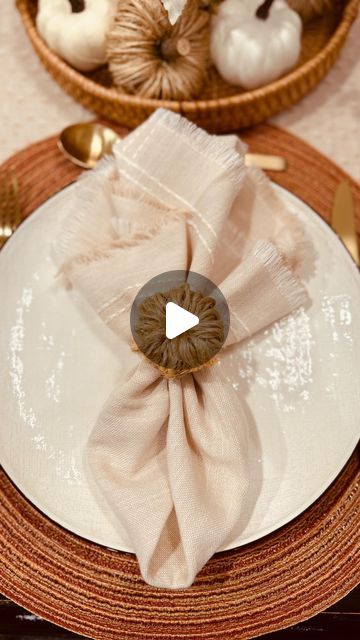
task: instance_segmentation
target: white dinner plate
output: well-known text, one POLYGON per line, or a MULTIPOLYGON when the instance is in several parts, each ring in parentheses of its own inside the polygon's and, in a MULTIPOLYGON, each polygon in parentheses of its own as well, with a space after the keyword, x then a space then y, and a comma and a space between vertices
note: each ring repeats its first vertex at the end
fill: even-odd
MULTIPOLYGON (((138 358, 105 327, 96 315, 76 293, 67 291, 58 278, 52 258, 52 244, 58 233, 74 187, 70 186, 49 200, 24 222, 0 253, 0 462, 11 479, 30 501, 45 514, 67 529, 88 539, 115 549, 132 551, 129 543, 105 516, 88 486, 83 464, 86 441, 102 406, 116 383, 120 385, 138 358)), ((304 203, 275 185, 278 192, 292 210, 304 221, 317 253, 315 271, 307 284, 312 301, 310 309, 301 309, 243 345, 233 357, 229 381, 241 394, 250 421, 255 452, 248 499, 244 509, 244 525, 242 535, 225 548, 232 548, 257 539, 288 522, 313 503, 333 481, 353 452, 359 436, 360 344, 360 279, 357 269, 342 244, 326 224, 304 203)))

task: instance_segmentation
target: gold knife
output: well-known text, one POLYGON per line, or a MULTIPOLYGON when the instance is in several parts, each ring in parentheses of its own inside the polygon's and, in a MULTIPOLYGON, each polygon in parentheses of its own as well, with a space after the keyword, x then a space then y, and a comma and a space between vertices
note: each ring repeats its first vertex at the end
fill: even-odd
POLYGON ((254 166, 267 170, 280 171, 284 171, 287 165, 286 161, 283 157, 274 155, 255 153, 246 153, 245 158, 245 164, 247 167, 254 166))
POLYGON ((349 185, 346 181, 342 181, 337 188, 334 199, 331 224, 333 229, 341 239, 358 266, 360 265, 359 254, 359 248, 355 225, 355 213, 352 193, 349 185))

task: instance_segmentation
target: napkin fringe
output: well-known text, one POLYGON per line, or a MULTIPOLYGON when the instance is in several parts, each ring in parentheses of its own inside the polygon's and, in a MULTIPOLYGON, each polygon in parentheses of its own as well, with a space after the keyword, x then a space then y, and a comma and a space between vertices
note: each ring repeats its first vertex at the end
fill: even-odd
MULTIPOLYGON (((79 252, 85 252, 85 248, 88 239, 89 248, 92 244, 94 239, 94 228, 91 228, 90 235, 85 223, 94 212, 94 199, 112 177, 115 179, 117 174, 117 169, 114 158, 110 157, 105 157, 97 164, 96 168, 89 173, 80 174, 75 183, 75 197, 71 209, 65 219, 62 228, 61 234, 56 243, 55 251, 57 258, 65 259, 70 257, 70 254, 75 255, 79 252)), ((97 217, 101 229, 109 228, 104 219, 97 217)), ((111 234, 107 232, 105 235, 110 238, 111 234)), ((95 233, 95 238, 98 231, 98 228, 95 233)))
POLYGON ((308 299, 307 292, 299 278, 296 277, 293 272, 288 266, 284 258, 272 243, 263 241, 259 241, 255 246, 254 253, 255 257, 261 261, 263 265, 267 270, 273 283, 281 294, 288 302, 292 308, 297 308, 305 304, 308 299))
POLYGON ((170 223, 183 220, 186 215, 185 212, 173 210, 168 218, 160 218, 153 221, 152 225, 136 224, 128 220, 124 221, 120 219, 116 219, 119 225, 113 227, 119 235, 119 239, 117 239, 112 243, 110 248, 122 248, 134 246, 143 241, 149 240, 153 238, 170 223))
POLYGON ((151 120, 156 124, 158 122, 170 128, 176 133, 188 139, 187 142, 194 150, 217 163, 230 173, 231 180, 237 185, 241 185, 247 170, 245 163, 244 153, 240 153, 240 150, 230 146, 228 141, 218 136, 208 134, 208 133, 180 115, 166 109, 160 108, 151 116, 151 120))
MULTIPOLYGON (((310 253, 310 244, 306 237, 303 226, 298 220, 295 215, 289 217, 289 210, 275 192, 272 184, 267 175, 257 167, 249 167, 248 172, 252 179, 252 182, 255 189, 260 189, 269 205, 274 208, 278 217, 283 222, 281 230, 276 232, 276 237, 274 241, 278 250, 286 259, 289 266, 296 271, 299 271, 306 257, 308 260, 310 253)), ((270 238, 271 242, 274 239, 270 238)))

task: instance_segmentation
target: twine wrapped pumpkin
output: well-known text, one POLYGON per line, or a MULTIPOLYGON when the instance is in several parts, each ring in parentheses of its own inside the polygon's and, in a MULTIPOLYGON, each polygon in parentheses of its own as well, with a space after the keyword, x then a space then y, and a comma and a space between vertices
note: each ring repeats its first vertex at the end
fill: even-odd
POLYGON ((119 0, 107 37, 107 57, 114 84, 121 90, 144 97, 173 100, 188 99, 198 95, 206 79, 209 60, 209 13, 200 9, 198 0, 188 0, 183 13, 174 26, 170 24, 166 10, 160 0, 119 0))

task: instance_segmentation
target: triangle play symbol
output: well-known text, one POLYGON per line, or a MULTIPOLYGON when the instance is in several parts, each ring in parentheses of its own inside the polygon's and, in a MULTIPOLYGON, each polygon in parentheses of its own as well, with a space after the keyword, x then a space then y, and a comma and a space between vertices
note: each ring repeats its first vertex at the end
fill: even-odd
POLYGON ((199 324, 199 318, 195 315, 172 302, 166 303, 166 336, 168 339, 172 339, 180 335, 190 329, 199 324))

